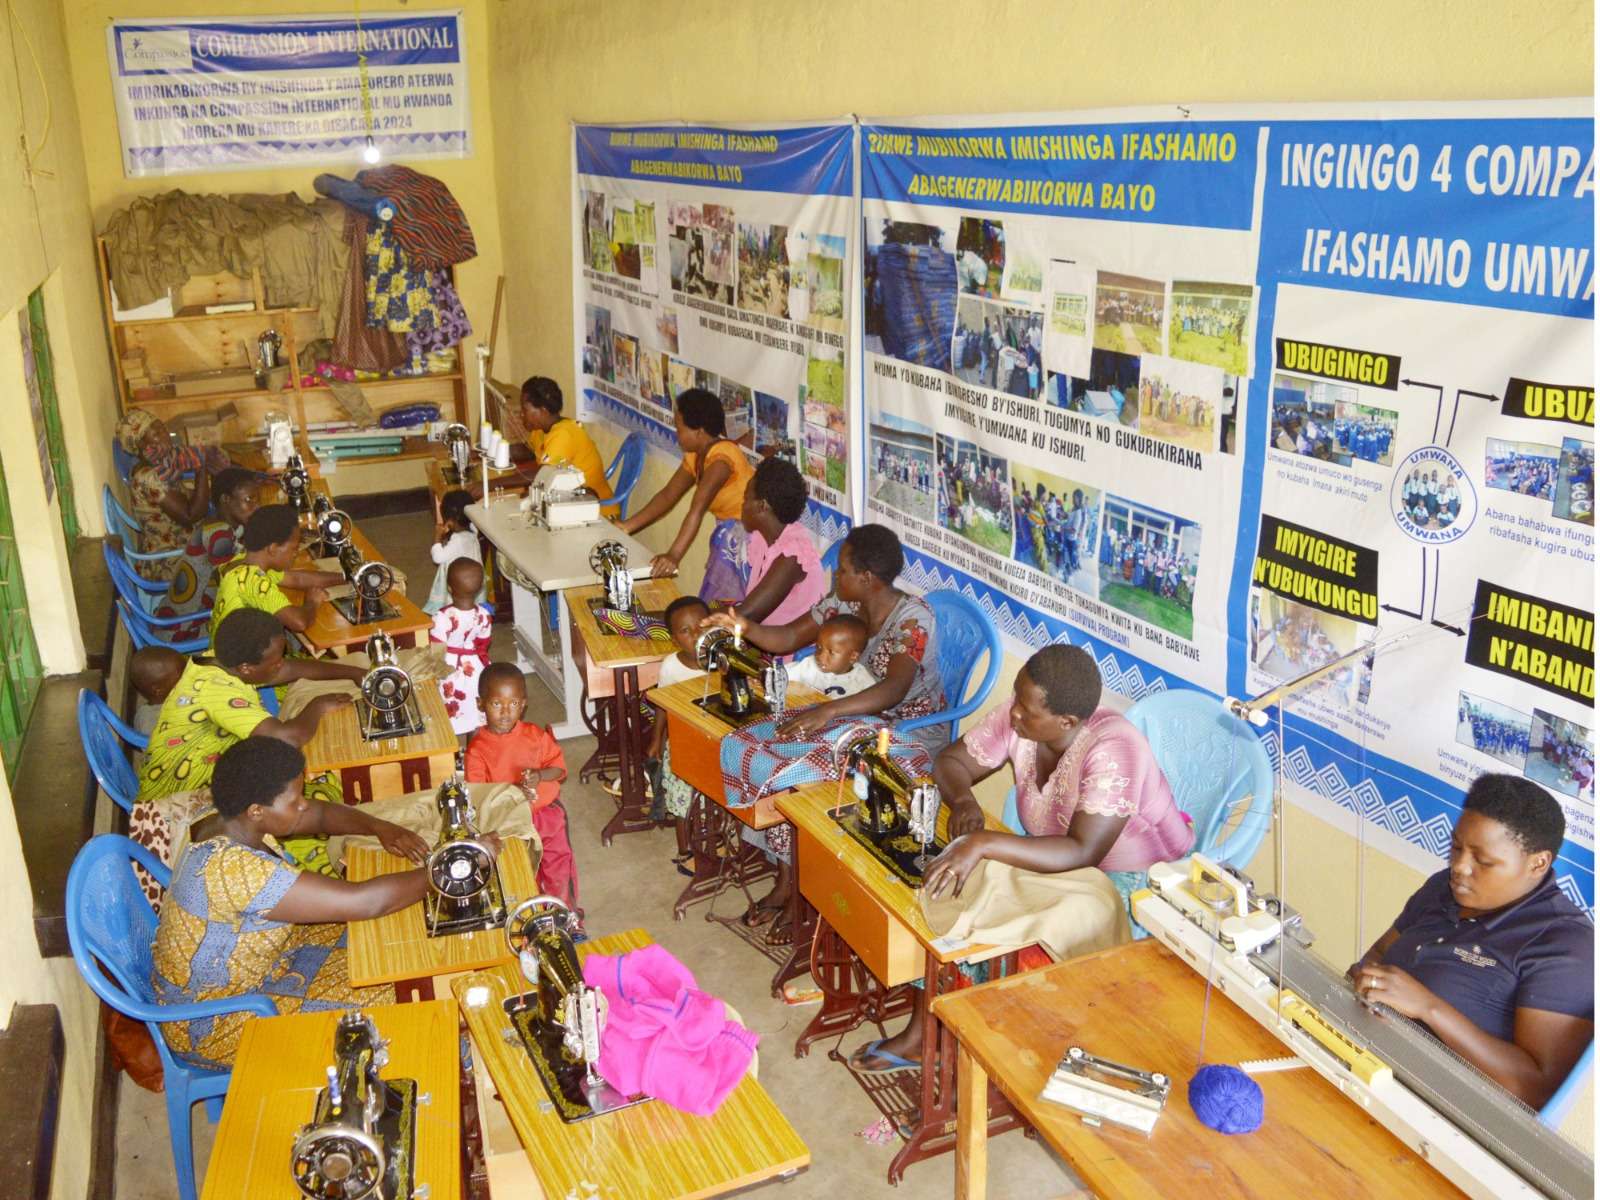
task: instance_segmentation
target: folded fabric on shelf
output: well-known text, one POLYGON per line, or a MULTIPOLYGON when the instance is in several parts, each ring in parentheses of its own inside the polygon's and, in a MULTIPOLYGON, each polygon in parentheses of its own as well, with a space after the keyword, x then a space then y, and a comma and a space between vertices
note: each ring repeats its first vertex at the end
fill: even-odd
POLYGON ((475 240, 462 210, 444 183, 402 165, 391 164, 362 171, 355 178, 362 187, 390 198, 397 205, 397 215, 392 223, 395 234, 415 268, 440 269, 476 257, 475 240))

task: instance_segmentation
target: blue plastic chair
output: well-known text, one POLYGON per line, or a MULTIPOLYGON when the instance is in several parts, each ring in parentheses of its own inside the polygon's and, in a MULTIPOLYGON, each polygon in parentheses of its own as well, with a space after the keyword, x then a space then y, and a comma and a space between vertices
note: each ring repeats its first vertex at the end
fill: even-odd
POLYGON ((164 597, 170 588, 167 582, 150 580, 139 574, 129 562, 116 552, 109 542, 103 542, 102 555, 117 595, 126 600, 130 605, 147 614, 152 610, 158 597, 164 597))
POLYGON ((80 689, 77 712, 80 737, 87 760, 100 787, 125 811, 131 812, 138 792, 138 781, 125 747, 141 750, 146 748, 149 739, 118 718, 103 698, 87 689, 80 689))
POLYGON ((209 635, 204 632, 191 639, 181 641, 164 639, 159 630, 177 625, 194 622, 196 618, 194 614, 172 618, 158 618, 133 607, 120 595, 116 602, 118 612, 135 650, 153 646, 164 646, 183 654, 197 654, 205 651, 210 646, 209 635))
POLYGON ((820 556, 821 565, 829 572, 830 577, 837 572, 838 568, 840 555, 845 539, 841 537, 833 542, 820 556))
POLYGON ((124 486, 129 486, 132 470, 139 460, 125 451, 118 440, 114 435, 111 440, 112 457, 115 469, 124 486))
POLYGON ((1542 1123, 1551 1128, 1559 1128, 1592 1074, 1593 1069, 1594 1044, 1592 1040, 1562 1084, 1542 1108, 1539 1115, 1542 1123))
POLYGON ((107 536, 116 536, 121 539, 124 555, 133 562, 155 561, 177 557, 184 552, 183 547, 152 553, 144 553, 134 547, 142 545, 143 530, 136 518, 126 511, 116 499, 108 484, 102 484, 102 504, 107 536))
POLYGON ((634 432, 626 436, 605 473, 612 487, 614 501, 621 517, 626 518, 629 500, 641 477, 648 447, 647 441, 642 433, 634 432))
POLYGON ((974 600, 954 590, 942 589, 927 594, 924 598, 934 613, 938 646, 938 668, 949 707, 939 712, 898 722, 897 727, 902 734, 927 726, 948 723, 952 740, 957 736, 960 721, 978 710, 986 701, 992 691, 1000 670, 1002 653, 999 630, 974 600), (969 695, 968 688, 986 650, 987 668, 977 687, 969 695))
POLYGON ((1194 851, 1241 869, 1250 861, 1270 825, 1275 782, 1271 762, 1259 738, 1247 723, 1225 712, 1217 699, 1194 689, 1174 689, 1152 695, 1131 706, 1126 715, 1150 743, 1180 809, 1192 819, 1196 837, 1194 851))
POLYGON ((160 1056, 179 1200, 196 1200, 196 1186, 190 1123, 192 1105, 205 1100, 209 1117, 216 1120, 232 1074, 201 1069, 175 1060, 159 1028, 165 1023, 239 1013, 276 1016, 273 1000, 263 994, 248 994, 190 1004, 162 1005, 150 984, 157 919, 134 874, 131 863, 137 861, 164 888, 170 884, 170 872, 152 853, 121 835, 105 834, 93 838, 81 849, 70 871, 65 895, 68 934, 74 960, 86 983, 102 1001, 128 1017, 146 1022, 160 1056))

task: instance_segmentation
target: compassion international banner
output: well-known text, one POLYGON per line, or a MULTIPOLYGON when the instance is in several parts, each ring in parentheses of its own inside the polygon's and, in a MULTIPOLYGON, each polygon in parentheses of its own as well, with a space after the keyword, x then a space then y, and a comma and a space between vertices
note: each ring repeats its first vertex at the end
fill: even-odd
POLYGON ((1419 866, 1436 866, 1470 780, 1487 770, 1525 774, 1562 800, 1569 824, 1556 875, 1569 896, 1592 907, 1594 686, 1593 135, 1589 101, 1448 105, 1175 109, 864 124, 861 130, 863 519, 891 524, 907 543, 912 587, 956 587, 975 597, 1019 652, 1061 638, 1089 648, 1111 689, 1135 698, 1178 685, 1249 697, 1365 648, 1290 704, 1266 737, 1289 777, 1328 805, 1371 822, 1419 866))
POLYGON ((107 48, 126 176, 131 178, 268 166, 357 162, 369 135, 386 160, 468 156, 471 152, 466 59, 460 10, 353 17, 222 18, 173 20, 117 19, 107 27, 107 48))
POLYGON ((852 458, 861 442, 849 342, 855 241, 854 127, 848 123, 797 127, 712 127, 676 125, 575 126, 574 268, 575 364, 587 414, 645 434, 659 450, 677 456, 672 402, 687 387, 703 387, 721 398, 728 437, 755 463, 772 454, 793 460, 805 476, 811 497, 805 522, 823 547, 846 532, 852 505, 852 458))

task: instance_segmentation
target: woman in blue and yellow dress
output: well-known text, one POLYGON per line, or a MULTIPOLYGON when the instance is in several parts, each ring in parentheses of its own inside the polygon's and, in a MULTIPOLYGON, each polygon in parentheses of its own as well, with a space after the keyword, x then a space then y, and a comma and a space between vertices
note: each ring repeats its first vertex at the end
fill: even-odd
MULTIPOLYGON (((271 996, 280 1014, 350 1008, 394 1002, 389 986, 358 988, 349 983, 346 959, 346 922, 384 916, 421 900, 428 886, 424 867, 382 876, 357 884, 293 868, 278 852, 277 841, 299 835, 365 834, 379 836, 391 849, 421 863, 428 847, 419 837, 350 807, 315 803, 305 798, 303 754, 291 744, 273 737, 249 737, 229 747, 216 762, 211 783, 216 812, 198 823, 175 869, 159 921, 152 956, 152 984, 160 1003, 176 1005, 254 993, 271 996)), ((172 1052, 187 1063, 214 1070, 230 1069, 248 1013, 164 1023, 162 1031, 172 1052)), ((489 834, 485 840, 497 851, 499 841, 489 834)))

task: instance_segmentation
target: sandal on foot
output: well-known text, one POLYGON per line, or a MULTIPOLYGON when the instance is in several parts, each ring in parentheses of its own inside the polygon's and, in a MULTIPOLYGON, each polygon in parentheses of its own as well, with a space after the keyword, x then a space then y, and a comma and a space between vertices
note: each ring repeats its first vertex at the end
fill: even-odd
POLYGON ((748 929, 756 929, 761 928, 778 916, 785 908, 784 904, 773 904, 763 901, 752 904, 739 919, 742 926, 748 929))
POLYGON ((856 1073, 865 1075, 884 1074, 907 1069, 920 1069, 921 1063, 883 1049, 884 1043, 889 1039, 879 1039, 865 1045, 852 1054, 848 1061, 849 1068, 856 1073), (887 1065, 875 1066, 867 1065, 867 1059, 876 1059, 887 1065))

